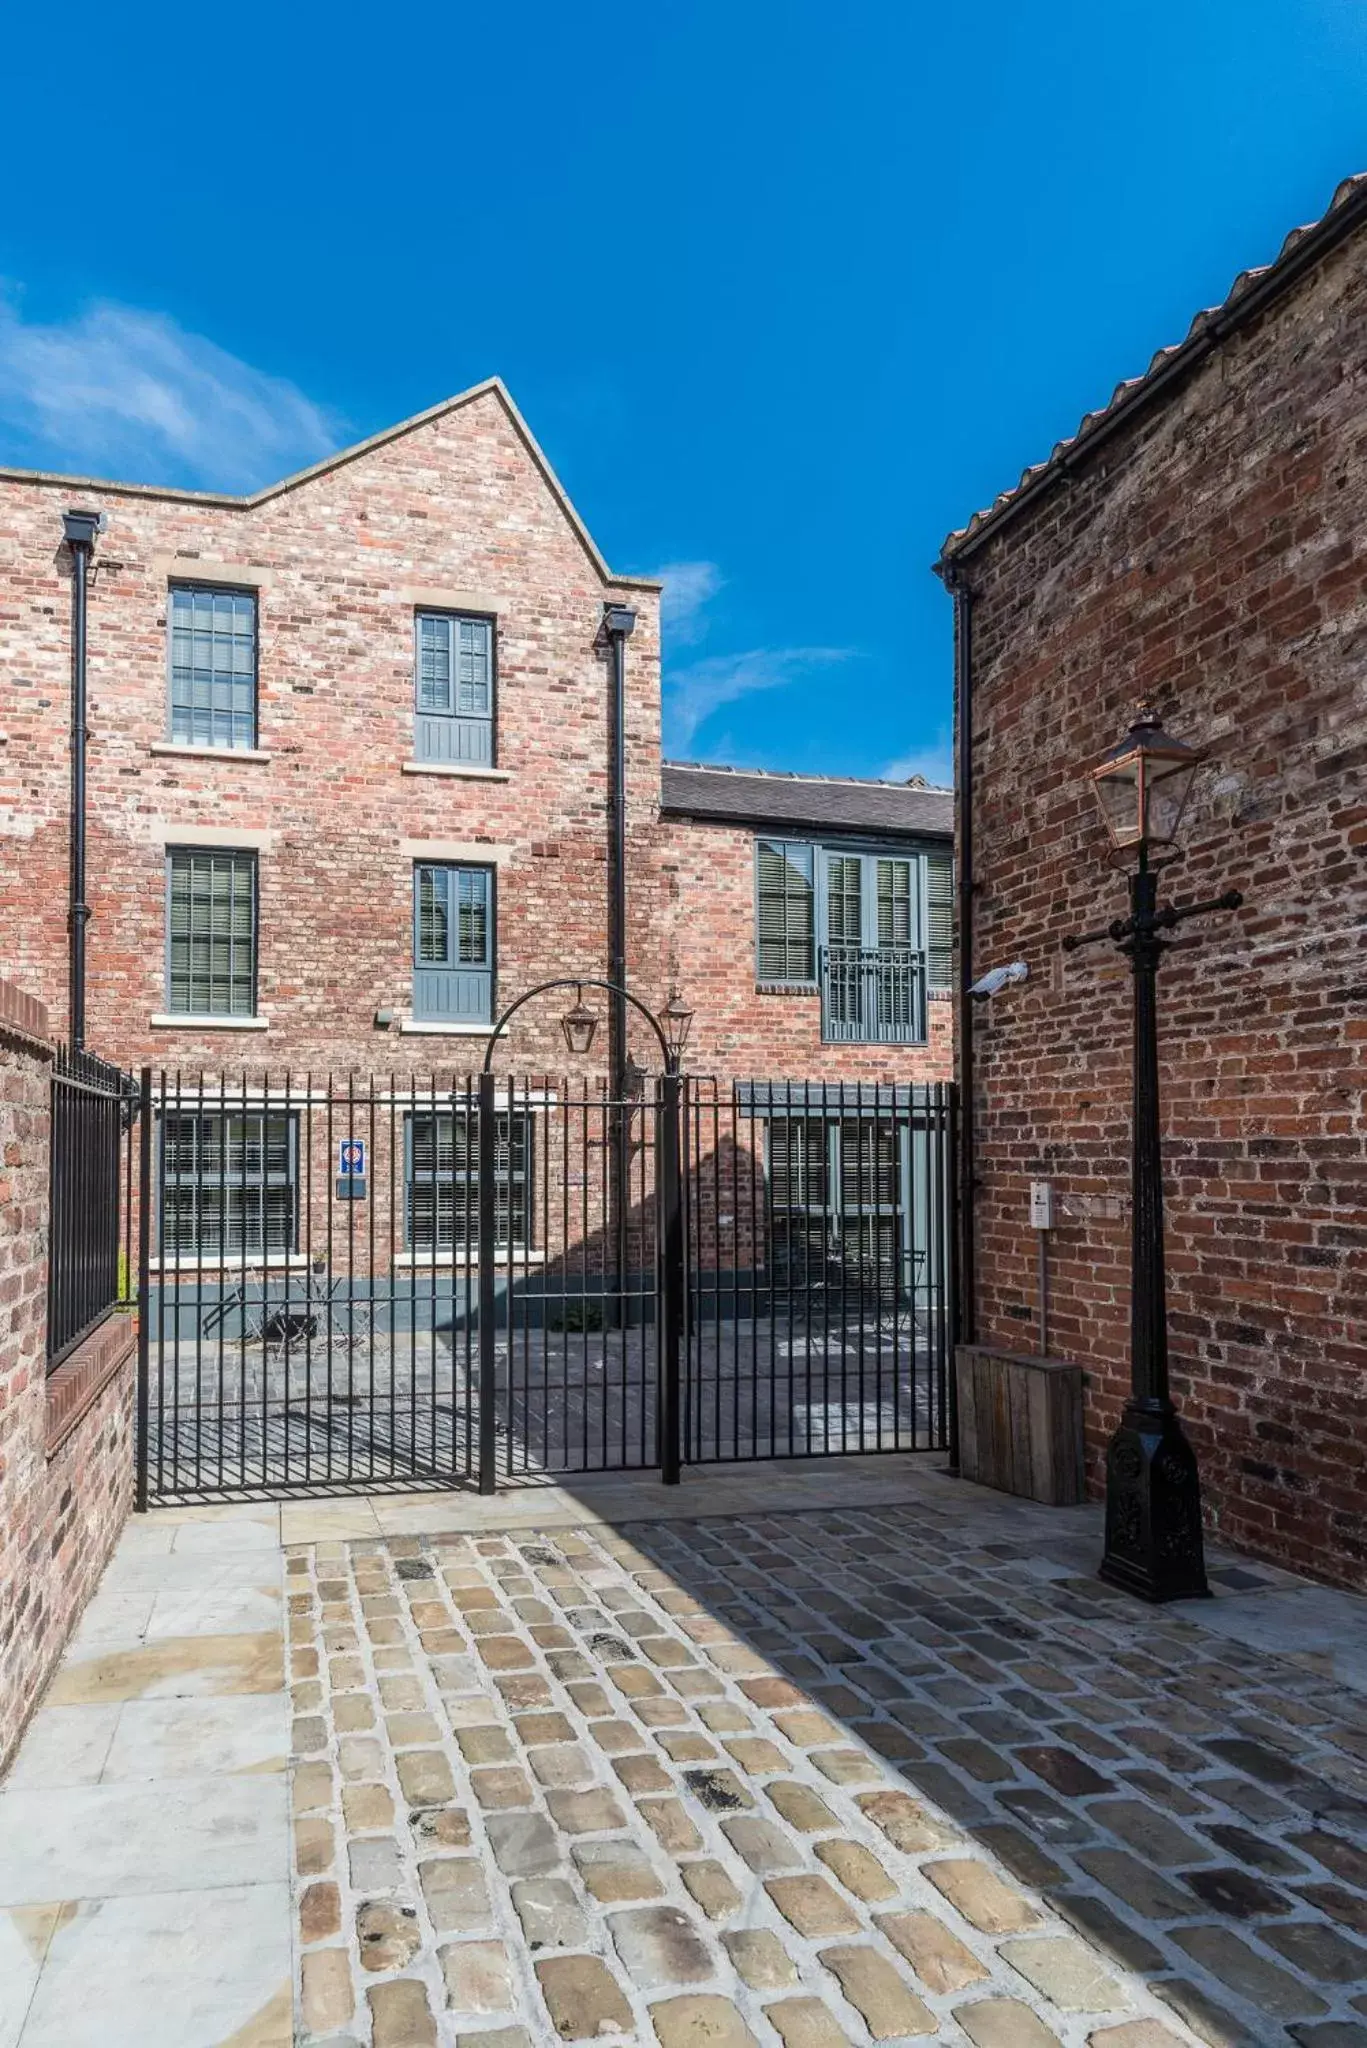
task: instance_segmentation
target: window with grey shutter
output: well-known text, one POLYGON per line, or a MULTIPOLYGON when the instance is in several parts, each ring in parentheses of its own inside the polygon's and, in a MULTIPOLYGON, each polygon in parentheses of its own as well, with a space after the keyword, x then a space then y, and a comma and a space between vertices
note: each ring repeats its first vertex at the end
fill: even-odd
POLYGON ((896 1126, 886 1120, 829 1113, 825 1116, 771 1117, 768 1129, 769 1204, 775 1263, 789 1285, 841 1288, 867 1285, 878 1290, 891 1286, 902 1220, 904 1171, 903 1142, 896 1126))
MULTIPOLYGON (((473 1249, 478 1242, 479 1111, 463 1106, 452 1111, 412 1112, 405 1115, 405 1243, 409 1250, 438 1257, 473 1249)), ((495 1244, 525 1249, 528 1244, 528 1198, 533 1136, 531 1115, 498 1114, 495 1129, 495 1244)))
POLYGON ((757 977, 762 982, 812 982, 815 977, 814 941, 815 927, 814 880, 814 848, 808 843, 759 839, 756 850, 757 876, 757 977))
POLYGON ((877 944, 880 949, 909 947, 913 942, 914 924, 912 902, 912 885, 913 865, 910 859, 882 859, 877 861, 877 944))
POLYGON ((485 767, 493 764, 494 625, 491 619, 436 612, 419 612, 416 616, 416 677, 415 758, 421 761, 485 767))
POLYGON ((926 856, 927 908, 928 931, 927 940, 928 983, 931 988, 947 990, 952 987, 953 942, 954 934, 953 869, 952 857, 947 853, 933 853, 926 856))
POLYGON ((298 1249, 298 1113, 245 1111, 167 1114, 162 1121, 161 1246, 166 1257, 247 1259, 292 1253, 298 1249))
POLYGON ((167 950, 168 1010, 176 1014, 253 1016, 256 1008, 256 857, 253 852, 174 847, 167 852, 168 940, 167 950))
POLYGON ((443 864, 418 864, 414 871, 414 1018, 420 1021, 487 1023, 492 1019, 494 933, 493 872, 485 867, 443 864))
POLYGON ((169 600, 170 661, 170 728, 173 741, 230 748, 254 748, 257 734, 257 621, 255 596, 249 593, 179 584, 171 589, 169 600))

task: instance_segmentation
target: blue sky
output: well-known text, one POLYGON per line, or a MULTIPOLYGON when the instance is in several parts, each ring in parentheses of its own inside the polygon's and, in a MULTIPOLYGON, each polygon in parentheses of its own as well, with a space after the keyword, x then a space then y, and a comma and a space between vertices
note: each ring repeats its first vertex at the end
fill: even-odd
POLYGON ((1321 212, 1339 178, 1367 165, 1367 7, 1358 0, 980 1, 970 10, 887 0, 702 0, 412 4, 394 11, 245 1, 228 13, 151 5, 86 13, 59 36, 40 9, 10 10, 0 159, 0 462, 248 489, 497 371, 505 378, 613 566, 669 576, 665 732, 676 756, 838 773, 946 775, 950 709, 950 606, 928 569, 943 536, 1035 460, 1296 224, 1321 212))

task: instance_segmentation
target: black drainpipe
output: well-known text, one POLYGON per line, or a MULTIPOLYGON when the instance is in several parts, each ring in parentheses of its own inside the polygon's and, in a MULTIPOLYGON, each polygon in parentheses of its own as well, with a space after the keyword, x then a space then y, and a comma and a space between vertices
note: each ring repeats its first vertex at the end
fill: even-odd
POLYGON ((89 567, 95 536, 101 526, 101 514, 71 510, 63 515, 64 536, 72 555, 71 794, 69 884, 69 975, 68 1034, 72 1049, 81 1050, 85 1045, 86 929, 91 913, 85 899, 86 863, 87 630, 87 592, 89 567))
POLYGON ((625 643, 636 625, 636 613, 626 606, 607 602, 602 626, 608 640, 611 680, 609 770, 609 818, 608 981, 612 985, 609 997, 610 1142, 614 1252, 620 1311, 624 1325, 628 1321, 627 1282, 629 1255, 630 1171, 627 1052, 626 953, 626 871, 625 643))
MULTIPOLYGON (((968 992, 974 980, 974 907, 972 758, 972 591, 962 572, 951 562, 944 564, 943 579, 953 598, 956 729, 956 811, 958 948, 957 1137, 958 1229, 955 1345, 976 1342, 974 1088, 974 1003, 968 992)), ((956 1373, 950 1368, 950 1471, 958 1471, 959 1459, 956 1373)))
MULTIPOLYGON (((604 608, 603 629, 608 641, 611 679, 609 757, 608 856, 609 878, 608 921, 608 979, 614 990, 626 990, 625 759, 625 642, 635 628, 636 613, 625 606, 609 603, 604 608)), ((626 1044, 626 1004, 624 995, 614 993, 609 996, 609 1059, 613 1097, 620 1102, 625 1092, 626 1044)))

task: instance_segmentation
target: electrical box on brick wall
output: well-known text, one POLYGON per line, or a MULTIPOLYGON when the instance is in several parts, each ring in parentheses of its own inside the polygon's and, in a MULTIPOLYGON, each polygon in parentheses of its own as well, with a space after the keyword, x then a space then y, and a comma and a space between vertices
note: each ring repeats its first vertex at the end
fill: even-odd
POLYGON ((1055 1208, 1053 1183, 1043 1180, 1035 1180, 1030 1183, 1030 1222, 1033 1229, 1044 1231, 1053 1230, 1055 1223, 1055 1208))

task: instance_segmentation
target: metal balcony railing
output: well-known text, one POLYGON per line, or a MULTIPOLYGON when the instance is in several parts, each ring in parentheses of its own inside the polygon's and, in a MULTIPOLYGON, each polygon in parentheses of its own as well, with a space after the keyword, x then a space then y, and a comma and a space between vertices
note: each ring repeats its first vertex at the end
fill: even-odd
POLYGON ((922 1043, 927 1039, 926 957, 915 949, 899 947, 875 948, 831 946, 821 949, 819 964, 822 1011, 822 1037, 825 1042, 922 1043))

